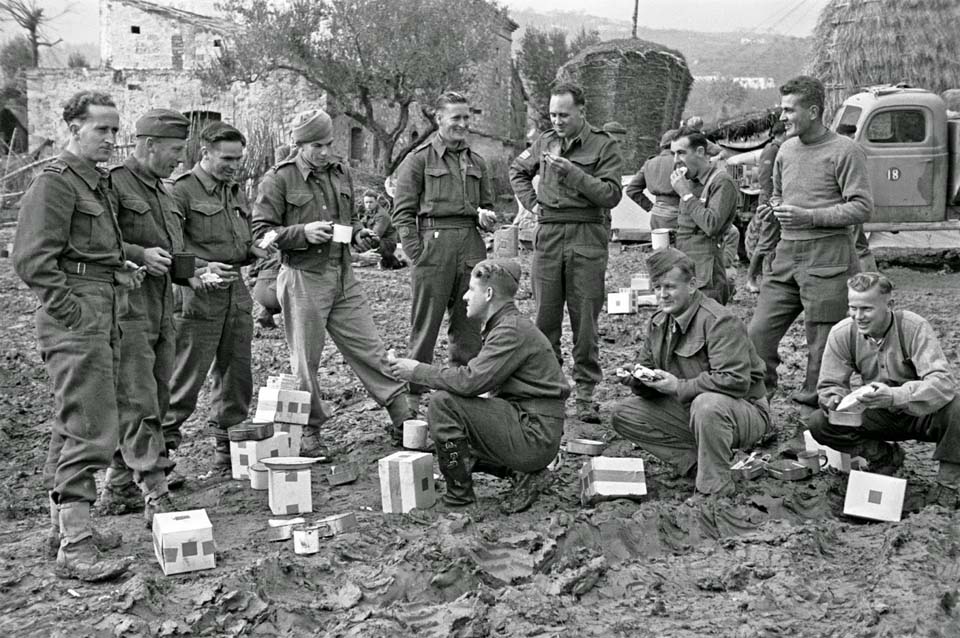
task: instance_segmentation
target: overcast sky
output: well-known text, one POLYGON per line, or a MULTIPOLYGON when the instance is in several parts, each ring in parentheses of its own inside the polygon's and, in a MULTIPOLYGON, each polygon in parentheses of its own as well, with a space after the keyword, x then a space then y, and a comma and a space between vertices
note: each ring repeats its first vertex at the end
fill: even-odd
MULTIPOLYGON (((798 36, 808 36, 814 27, 817 15, 828 0, 640 0, 640 24, 654 28, 672 28, 705 31, 740 31, 775 32, 798 36)), ((52 30, 54 37, 73 43, 98 42, 98 0, 39 0, 40 5, 52 14, 57 14, 69 5, 70 11, 55 21, 52 30)), ((630 21, 633 9, 633 0, 501 0, 508 8, 519 9, 581 11, 599 16, 630 21)), ((13 32, 6 25, 2 30, 6 36, 13 32)))

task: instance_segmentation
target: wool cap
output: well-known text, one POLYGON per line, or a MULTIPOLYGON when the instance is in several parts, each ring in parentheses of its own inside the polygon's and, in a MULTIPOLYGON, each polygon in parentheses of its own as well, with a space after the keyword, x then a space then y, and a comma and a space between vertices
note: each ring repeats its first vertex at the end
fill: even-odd
POLYGON ((656 280, 661 278, 671 271, 675 267, 679 267, 683 270, 692 275, 694 272, 694 265, 692 261, 686 254, 679 250, 672 247, 666 247, 653 252, 646 258, 646 263, 651 280, 656 280))
POLYGON ((672 142, 676 140, 679 133, 679 129, 670 129, 663 134, 660 140, 660 148, 663 149, 669 148, 672 142))
POLYGON ((612 121, 604 124, 603 126, 603 130, 608 133, 616 135, 624 135, 627 133, 627 129, 620 123, 616 121, 612 121))
POLYGON ((320 108, 299 113, 294 120, 292 131, 294 142, 298 144, 312 142, 330 143, 333 139, 333 123, 329 115, 320 108))
POLYGON ((521 276, 521 266, 517 260, 509 259, 487 259, 477 264, 472 271, 472 276, 486 281, 492 284, 494 288, 502 294, 512 297, 516 294, 521 276))
POLYGON ((191 122, 179 112, 168 109, 151 109, 138 119, 135 124, 135 136, 163 137, 168 138, 187 139, 191 122))

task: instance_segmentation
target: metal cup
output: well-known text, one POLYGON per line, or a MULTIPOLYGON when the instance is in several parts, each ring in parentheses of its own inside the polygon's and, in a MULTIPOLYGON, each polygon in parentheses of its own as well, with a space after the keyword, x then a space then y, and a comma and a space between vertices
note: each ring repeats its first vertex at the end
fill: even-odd
POLYGON ((797 453, 797 459, 800 464, 808 468, 812 474, 819 474, 821 464, 819 451, 802 451, 797 453))
POLYGON ((196 256, 191 253, 174 253, 171 271, 171 278, 183 280, 193 277, 196 267, 196 256))

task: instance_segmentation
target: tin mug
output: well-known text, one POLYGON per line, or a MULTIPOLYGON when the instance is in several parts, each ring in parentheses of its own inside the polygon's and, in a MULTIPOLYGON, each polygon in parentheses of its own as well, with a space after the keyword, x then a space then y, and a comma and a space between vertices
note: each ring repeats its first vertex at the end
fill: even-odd
POLYGON ((821 459, 819 451, 802 451, 797 453, 797 459, 800 464, 808 468, 812 474, 818 474, 821 468, 821 459))
POLYGON ((171 278, 182 280, 188 279, 194 276, 196 265, 196 256, 191 253, 174 253, 171 270, 171 278))

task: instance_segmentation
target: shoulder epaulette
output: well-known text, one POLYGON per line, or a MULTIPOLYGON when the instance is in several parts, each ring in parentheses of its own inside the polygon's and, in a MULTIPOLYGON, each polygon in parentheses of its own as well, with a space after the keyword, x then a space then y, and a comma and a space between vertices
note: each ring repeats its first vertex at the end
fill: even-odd
POLYGON ((50 162, 44 166, 43 172, 48 172, 52 173, 61 174, 68 168, 68 164, 61 159, 57 158, 50 162))
POLYGON ((283 160, 275 164, 271 169, 271 170, 275 172, 285 165, 295 164, 296 156, 294 156, 283 160))
POLYGON ((187 178, 193 175, 192 171, 188 171, 172 179, 173 183, 175 183, 187 178))
POLYGON ((413 149, 411 153, 419 151, 430 146, 432 142, 432 136, 430 136, 422 143, 413 149))

